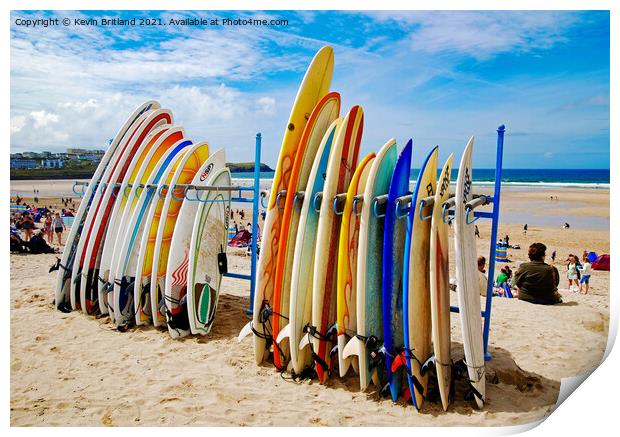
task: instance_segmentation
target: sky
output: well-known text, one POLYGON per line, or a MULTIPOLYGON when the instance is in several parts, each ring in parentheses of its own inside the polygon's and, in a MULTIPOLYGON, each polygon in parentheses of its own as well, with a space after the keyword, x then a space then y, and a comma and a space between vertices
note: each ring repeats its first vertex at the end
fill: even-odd
POLYGON ((504 163, 505 168, 609 168, 610 154, 609 78, 610 26, 607 11, 290 11, 83 11, 12 11, 11 20, 11 151, 65 151, 66 147, 105 148, 132 110, 152 98, 173 111, 175 124, 183 126, 189 139, 208 142, 215 149, 225 147, 228 162, 252 161, 255 133, 263 133, 262 161, 274 167, 297 88, 314 54, 325 44, 334 47, 335 65, 331 89, 342 93, 342 116, 354 104, 362 105, 365 117, 361 154, 376 151, 393 136, 401 148, 412 137, 414 142, 413 167, 418 167, 434 144, 440 146, 440 162, 453 152, 458 159, 470 136, 475 136, 474 167, 493 168, 495 160, 496 127, 506 124, 504 163), (74 26, 25 27, 16 20, 44 18, 115 18, 159 18, 166 26, 74 26), (287 19, 287 26, 168 26, 169 20, 189 17, 287 19))

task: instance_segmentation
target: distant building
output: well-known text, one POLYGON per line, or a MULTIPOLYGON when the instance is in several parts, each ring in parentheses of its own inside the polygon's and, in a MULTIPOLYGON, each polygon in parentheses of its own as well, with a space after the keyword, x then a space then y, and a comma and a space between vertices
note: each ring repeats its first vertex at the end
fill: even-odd
POLYGON ((64 161, 60 159, 46 159, 41 162, 43 168, 63 168, 64 166, 64 161))
POLYGON ((11 159, 10 162, 10 168, 15 169, 33 169, 38 167, 39 166, 37 161, 33 159, 15 158, 17 159, 11 159))

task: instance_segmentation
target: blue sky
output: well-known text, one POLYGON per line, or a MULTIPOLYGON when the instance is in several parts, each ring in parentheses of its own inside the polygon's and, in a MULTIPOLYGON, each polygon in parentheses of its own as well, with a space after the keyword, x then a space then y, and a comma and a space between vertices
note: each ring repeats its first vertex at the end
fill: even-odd
POLYGON ((440 161, 453 151, 459 157, 470 135, 476 136, 475 167, 493 167, 495 159, 495 128, 503 122, 508 127, 504 163, 507 168, 609 168, 609 12, 565 11, 416 11, 316 12, 311 11, 155 12, 125 11, 51 12, 16 12, 11 13, 11 151, 40 150, 60 151, 68 147, 102 148, 132 110, 145 100, 154 99, 173 111, 176 123, 185 127, 187 136, 195 141, 208 140, 213 148, 225 147, 228 161, 251 161, 255 132, 263 132, 263 161, 275 165, 288 114, 302 76, 315 51, 327 43, 335 49, 335 67, 332 89, 342 93, 343 111, 358 103, 366 111, 362 153, 376 151, 392 136, 402 148, 409 137, 414 139, 414 167, 418 166, 432 145, 440 145, 440 161), (18 18, 156 17, 166 22, 173 17, 286 18, 289 26, 253 27, 73 27, 26 28, 15 24, 18 18))

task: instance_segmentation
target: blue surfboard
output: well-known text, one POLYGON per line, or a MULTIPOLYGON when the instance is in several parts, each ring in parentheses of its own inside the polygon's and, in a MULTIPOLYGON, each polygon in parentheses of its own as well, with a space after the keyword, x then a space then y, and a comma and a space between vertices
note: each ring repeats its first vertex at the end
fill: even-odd
POLYGON ((396 374, 391 373, 392 358, 403 345, 402 289, 403 255, 407 223, 406 219, 397 219, 395 211, 396 199, 409 193, 409 181, 412 151, 412 140, 410 139, 399 156, 392 177, 388 193, 384 225, 382 299, 384 345, 387 352, 385 361, 387 370, 387 377, 393 402, 397 400, 401 387, 402 376, 400 371, 396 374))

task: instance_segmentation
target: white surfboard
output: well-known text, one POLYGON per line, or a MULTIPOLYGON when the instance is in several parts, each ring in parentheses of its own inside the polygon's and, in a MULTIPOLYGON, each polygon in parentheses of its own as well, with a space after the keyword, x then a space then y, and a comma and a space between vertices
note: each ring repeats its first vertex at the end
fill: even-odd
POLYGON ((113 160, 119 145, 142 114, 150 110, 159 109, 160 105, 155 101, 148 101, 141 105, 129 116, 127 120, 119 130, 101 160, 85 191, 75 216, 74 222, 70 229, 62 256, 59 263, 59 271, 57 278, 55 293, 55 303, 56 307, 66 309, 65 304, 68 303, 70 288, 70 278, 78 244, 81 237, 88 211, 92 205, 101 182, 107 169, 114 165, 113 160))
MULTIPOLYGON (((191 333, 204 335, 209 333, 214 323, 223 272, 220 269, 220 257, 225 256, 228 242, 227 231, 230 213, 230 191, 209 191, 205 193, 195 193, 200 197, 201 201, 196 212, 190 243, 190 258, 187 277, 187 309, 191 333)), ((212 172, 206 182, 207 186, 218 187, 231 186, 231 175, 228 168, 224 167, 212 172)))
POLYGON ((483 345, 483 336, 476 247, 474 229, 474 224, 466 224, 466 203, 473 199, 472 180, 472 157, 474 138, 471 137, 465 149, 460 164, 456 187, 455 202, 454 234, 456 266, 457 290, 465 356, 470 382, 482 397, 474 396, 479 409, 483 407, 485 394, 485 367, 483 345))
MULTIPOLYGON (((136 191, 137 203, 131 214, 121 226, 114 253, 110 277, 113 281, 114 290, 113 291, 115 319, 118 327, 134 323, 135 316, 134 297, 135 267, 140 243, 144 229, 144 223, 153 199, 156 195, 155 190, 152 186, 157 184, 166 176, 169 166, 174 163, 178 156, 190 142, 183 139, 183 128, 173 128, 166 133, 167 137, 162 139, 162 146, 166 148, 164 153, 158 161, 143 184, 145 187, 140 188, 136 191), (166 146, 169 142, 177 140, 170 147, 166 146)), ((148 309, 150 315, 150 305, 148 309)))
POLYGON ((192 142, 188 140, 182 140, 183 147, 168 164, 157 185, 150 201, 150 206, 143 220, 140 243, 133 248, 127 271, 131 272, 131 261, 135 258, 134 303, 135 321, 136 325, 152 323, 157 327, 165 322, 165 317, 159 314, 157 298, 151 295, 151 282, 153 260, 157 233, 165 198, 159 195, 165 186, 169 185, 184 156, 191 147, 192 142))
POLYGON ((88 291, 96 291, 98 271, 98 265, 103 244, 108 221, 118 194, 118 189, 116 185, 121 183, 136 151, 142 145, 144 140, 151 131, 161 125, 172 122, 172 114, 167 110, 159 109, 150 113, 144 114, 144 118, 119 149, 120 155, 106 182, 105 186, 101 187, 102 194, 96 207, 89 210, 86 224, 88 228, 87 238, 79 242, 76 260, 72 271, 71 290, 72 308, 76 309, 81 307, 79 300, 82 286, 88 287, 88 291))
MULTIPOLYGON (((98 297, 100 288, 105 287, 108 283, 113 284, 114 276, 110 276, 110 270, 118 236, 124 224, 125 216, 131 213, 137 201, 137 184, 142 181, 149 166, 155 165, 151 161, 156 161, 155 156, 159 142, 171 125, 161 125, 151 131, 145 140, 141 151, 136 153, 119 188, 117 198, 111 213, 110 213, 101 255, 97 284, 97 294, 93 291, 92 295, 98 297)), ((86 286, 82 286, 80 292, 80 302, 86 302, 86 286)))
MULTIPOLYGON (((166 305, 166 317, 169 334, 173 338, 182 337, 190 334, 190 328, 187 307, 188 289, 187 284, 190 256, 194 256, 190 246, 195 219, 200 205, 199 201, 189 201, 185 199, 182 204, 177 217, 171 241, 165 276, 164 300, 166 305)), ((213 173, 225 167, 225 153, 223 149, 219 149, 208 158, 197 171, 190 184, 199 187, 207 186, 209 178, 213 173)), ((218 248, 212 248, 217 253, 218 248)))
MULTIPOLYGON (((153 255, 153 261, 151 275, 151 298, 155 297, 155 300, 151 299, 152 304, 156 302, 158 311, 153 311, 153 321, 161 315, 163 319, 162 322, 170 324, 170 315, 175 315, 176 309, 171 306, 175 303, 165 298, 167 268, 171 244, 179 212, 184 202, 184 189, 175 186, 190 184, 209 156, 209 145, 204 141, 191 146, 189 150, 184 154, 169 183, 170 187, 166 190, 165 199, 161 213, 161 219, 158 226, 153 255)), ((175 327, 180 328, 178 321, 175 327)), ((192 227, 192 222, 187 225, 192 227)))

